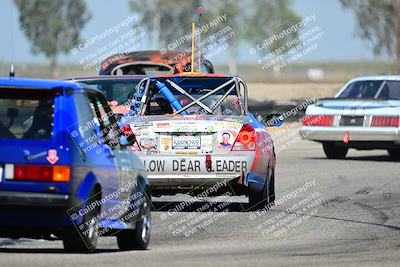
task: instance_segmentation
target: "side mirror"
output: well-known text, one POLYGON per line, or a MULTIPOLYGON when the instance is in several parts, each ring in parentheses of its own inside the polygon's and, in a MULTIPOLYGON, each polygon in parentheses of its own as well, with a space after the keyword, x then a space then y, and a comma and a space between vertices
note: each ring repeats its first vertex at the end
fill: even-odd
POLYGON ((270 114, 266 116, 263 119, 264 124, 268 127, 279 127, 284 123, 284 119, 282 115, 280 114, 270 114))

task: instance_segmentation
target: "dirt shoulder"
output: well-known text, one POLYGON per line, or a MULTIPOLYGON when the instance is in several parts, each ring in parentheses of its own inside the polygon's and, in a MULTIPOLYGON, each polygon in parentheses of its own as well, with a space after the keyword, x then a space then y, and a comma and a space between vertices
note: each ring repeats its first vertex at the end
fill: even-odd
POLYGON ((249 99, 256 101, 276 101, 299 100, 303 100, 311 97, 320 98, 329 97, 333 97, 339 90, 343 85, 342 83, 270 83, 248 83, 249 93, 249 99))

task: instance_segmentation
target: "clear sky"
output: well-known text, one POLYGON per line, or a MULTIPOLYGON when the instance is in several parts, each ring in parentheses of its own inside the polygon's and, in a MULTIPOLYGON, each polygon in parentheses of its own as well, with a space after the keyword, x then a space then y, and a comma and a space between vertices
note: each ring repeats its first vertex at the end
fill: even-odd
MULTIPOLYGON (((351 11, 343 9, 338 0, 294 0, 293 5, 294 10, 301 16, 316 15, 316 22, 324 32, 324 37, 319 40, 319 45, 317 49, 300 60, 310 62, 339 61, 353 61, 383 59, 388 59, 387 55, 378 57, 373 55, 370 45, 355 35, 356 23, 355 16, 351 11)), ((11 60, 17 63, 23 63, 27 62, 32 63, 38 62, 43 63, 47 62, 46 58, 42 55, 32 55, 30 48, 30 44, 20 29, 18 21, 18 12, 14 5, 13 0, 0 0, 0 36, 2 36, 0 44, 0 62, 10 62, 11 60)), ((92 18, 83 30, 82 35, 83 39, 87 39, 96 34, 101 32, 118 23, 124 18, 128 17, 131 13, 128 4, 128 0, 87 0, 88 8, 92 14, 92 18)), ((243 51, 239 53, 238 58, 239 62, 247 62, 248 58, 248 50, 243 47, 243 51)), ((76 63, 77 59, 72 55, 60 57, 61 63, 76 63)), ((146 49, 147 45, 145 41, 140 43, 139 49, 146 49)), ((216 63, 221 63, 215 58, 216 63)))

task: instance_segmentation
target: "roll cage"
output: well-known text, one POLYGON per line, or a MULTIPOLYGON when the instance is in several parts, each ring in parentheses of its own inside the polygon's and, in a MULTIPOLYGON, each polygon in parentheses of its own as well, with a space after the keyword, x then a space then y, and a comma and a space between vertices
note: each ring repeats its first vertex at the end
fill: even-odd
MULTIPOLYGON (((246 83, 240 78, 236 76, 232 77, 210 77, 210 79, 227 79, 223 83, 212 88, 208 88, 210 91, 201 96, 196 98, 191 94, 176 81, 177 77, 172 78, 166 77, 156 78, 146 77, 140 81, 136 87, 134 95, 136 102, 137 115, 144 116, 150 101, 153 95, 160 93, 165 97, 174 108, 175 110, 173 114, 187 115, 187 110, 196 105, 201 108, 201 114, 206 115, 219 115, 214 112, 223 102, 228 96, 233 95, 238 97, 242 115, 246 115, 248 111, 248 91, 246 83), (170 88, 171 88, 180 94, 186 97, 192 101, 183 106, 178 102, 174 94, 172 94, 170 88), (201 101, 203 101, 212 95, 219 96, 217 102, 210 106, 201 101)), ((201 77, 191 76, 189 77, 178 77, 180 79, 206 79, 209 77, 199 76, 201 77)))

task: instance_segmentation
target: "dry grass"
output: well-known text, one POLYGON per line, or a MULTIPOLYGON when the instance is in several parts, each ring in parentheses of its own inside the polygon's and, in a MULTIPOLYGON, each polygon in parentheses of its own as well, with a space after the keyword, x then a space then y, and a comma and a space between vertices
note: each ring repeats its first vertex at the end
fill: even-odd
POLYGON ((278 101, 283 100, 301 100, 306 99, 312 97, 318 98, 329 97, 333 97, 339 90, 343 85, 343 83, 270 83, 248 83, 249 93, 249 98, 253 100, 261 101, 270 100, 278 101))

